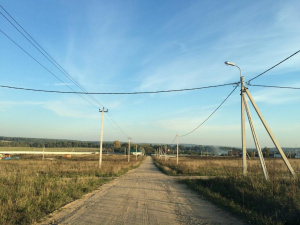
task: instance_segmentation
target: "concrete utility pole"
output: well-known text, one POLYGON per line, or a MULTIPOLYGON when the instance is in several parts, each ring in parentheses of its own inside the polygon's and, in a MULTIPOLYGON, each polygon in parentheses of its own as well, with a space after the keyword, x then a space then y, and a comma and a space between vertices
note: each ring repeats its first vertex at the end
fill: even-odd
POLYGON ((129 143, 128 152, 128 162, 130 162, 130 151, 131 153, 130 146, 130 142, 131 138, 128 138, 129 143))
POLYGON ((166 162, 167 152, 167 146, 165 146, 165 160, 166 162))
POLYGON ((247 95, 250 100, 260 119, 277 149, 281 155, 284 161, 292 176, 295 177, 296 175, 290 163, 284 153, 279 144, 272 133, 271 129, 270 129, 256 104, 249 91, 244 85, 244 77, 242 76, 241 69, 233 63, 231 62, 226 61, 225 64, 228 65, 234 66, 238 68, 240 72, 241 94, 241 106, 242 128, 242 138, 243 160, 243 175, 246 176, 247 172, 246 154, 247 154, 246 150, 245 131, 245 114, 244 116, 245 107, 246 105, 246 110, 251 130, 256 147, 259 157, 261 165, 262 170, 266 181, 267 180, 269 179, 267 170, 263 156, 263 154, 260 146, 258 140, 252 120, 251 114, 249 108, 246 97, 247 95))
POLYGON ((249 122, 253 137, 259 157, 261 166, 264 176, 265 180, 269 180, 267 179, 269 178, 266 166, 261 149, 255 130, 251 115, 247 101, 246 97, 244 94, 243 99, 245 105, 248 118, 249 122))
POLYGON ((277 141, 268 125, 265 120, 257 106, 248 89, 245 90, 245 91, 258 115, 260 119, 268 133, 274 144, 281 155, 288 169, 293 177, 297 176, 296 175, 290 163, 285 155, 285 154, 281 148, 281 147, 277 141))
POLYGON ((43 146, 43 156, 42 160, 44 160, 44 158, 45 146, 43 146))
POLYGON ((108 112, 108 109, 105 111, 103 106, 102 112, 99 108, 99 112, 103 113, 102 114, 101 125, 101 130, 100 141, 100 145, 99 160, 99 167, 101 170, 102 162, 102 152, 103 136, 103 128, 104 116, 104 112, 108 112))
POLYGON ((177 166, 178 164, 178 153, 179 149, 178 144, 178 133, 176 137, 177 137, 177 166))
POLYGON ((242 170, 243 176, 246 176, 247 174, 247 162, 246 142, 245 124, 245 108, 244 99, 245 93, 244 80, 244 76, 242 76, 240 68, 238 67, 240 71, 241 92, 241 117, 242 141, 242 170))
POLYGON ((136 161, 137 159, 137 144, 136 146, 136 161))
POLYGON ((241 93, 241 124, 242 142, 242 172, 245 177, 247 174, 247 169, 246 146, 245 127, 245 109, 244 100, 245 91, 244 82, 244 78, 242 75, 241 69, 238 66, 231 62, 226 61, 225 64, 228 65, 233 66, 238 68, 240 72, 241 93))

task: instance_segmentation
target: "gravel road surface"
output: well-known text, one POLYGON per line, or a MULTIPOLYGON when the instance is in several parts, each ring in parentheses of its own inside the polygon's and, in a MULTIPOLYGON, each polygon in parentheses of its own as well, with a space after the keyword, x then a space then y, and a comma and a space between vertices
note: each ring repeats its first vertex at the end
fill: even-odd
POLYGON ((204 199, 196 193, 187 188, 184 184, 179 184, 174 178, 161 173, 155 166, 152 161, 151 157, 147 157, 143 164, 138 168, 102 186, 97 190, 81 199, 73 202, 65 206, 59 211, 54 213, 40 224, 76 224, 80 225, 91 224, 127 224, 131 225, 136 224, 173 224, 235 224, 245 224, 241 221, 204 199))

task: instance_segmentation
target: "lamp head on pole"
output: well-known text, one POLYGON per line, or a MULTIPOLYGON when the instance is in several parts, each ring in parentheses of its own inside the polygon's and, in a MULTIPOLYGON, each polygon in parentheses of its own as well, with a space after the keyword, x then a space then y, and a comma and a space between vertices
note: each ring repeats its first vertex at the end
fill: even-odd
POLYGON ((227 65, 233 66, 238 68, 240 72, 240 77, 242 77, 242 73, 240 67, 234 64, 233 62, 225 61, 224 63, 227 65))
POLYGON ((224 63, 227 65, 236 66, 233 62, 225 61, 224 63))

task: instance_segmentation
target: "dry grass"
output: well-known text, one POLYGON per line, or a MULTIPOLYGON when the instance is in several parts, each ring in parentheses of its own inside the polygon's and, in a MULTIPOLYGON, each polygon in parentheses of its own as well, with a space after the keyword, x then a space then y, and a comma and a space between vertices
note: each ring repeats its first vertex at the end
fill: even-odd
MULTIPOLYGON (((242 169, 242 158, 208 157, 195 157, 179 157, 179 164, 176 163, 176 158, 170 158, 166 161, 163 159, 158 161, 161 166, 168 167, 168 175, 192 175, 215 176, 237 176, 241 175, 242 169)), ((285 176, 289 174, 289 173, 282 159, 278 158, 266 158, 265 160, 268 171, 271 176, 276 174, 277 177, 281 176, 285 176)), ((261 168, 260 163, 258 158, 247 159, 248 171, 249 175, 257 175, 261 174, 261 168)), ((300 172, 300 159, 289 159, 292 166, 296 172, 300 172)))
MULTIPOLYGON (((67 148, 45 148, 45 152, 70 152, 74 150, 76 152, 99 152, 99 148, 89 148, 79 147, 75 148, 69 147, 67 148)), ((43 148, 25 147, 0 147, 0 151, 9 153, 11 151, 31 151, 42 152, 43 150, 43 148)))
POLYGON ((35 222, 44 216, 57 209, 67 203, 81 197, 82 195, 95 189, 108 180, 112 176, 118 176, 139 165, 142 159, 141 156, 137 162, 135 159, 128 163, 124 156, 103 155, 103 162, 101 171, 98 168, 99 155, 75 156, 70 159, 65 159, 60 156, 51 156, 52 160, 41 160, 41 156, 31 156, 25 155, 19 160, 4 160, 0 161, 0 224, 30 224, 35 222))
MULTIPOLYGON (((216 203, 226 208, 249 221, 253 224, 300 224, 300 179, 291 177, 282 159, 276 158, 266 158, 266 164, 270 179, 265 181, 262 174, 259 159, 254 159, 248 160, 248 177, 242 177, 242 158, 211 158, 189 157, 180 157, 179 164, 176 164, 176 159, 162 160, 155 159, 155 162, 161 170, 170 175, 198 175, 215 176, 215 178, 207 179, 187 179, 183 182, 193 189, 204 195, 216 203)), ((300 169, 300 159, 288 159, 296 172, 299 177, 300 169)))

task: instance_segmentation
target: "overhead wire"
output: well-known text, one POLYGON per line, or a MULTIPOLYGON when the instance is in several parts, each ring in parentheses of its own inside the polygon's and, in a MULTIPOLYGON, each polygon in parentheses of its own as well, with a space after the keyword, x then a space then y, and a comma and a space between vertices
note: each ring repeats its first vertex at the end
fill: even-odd
POLYGON ((300 50, 297 51, 291 55, 281 61, 270 68, 259 74, 246 82, 248 84, 250 84, 251 81, 261 76, 271 70, 276 67, 290 58, 294 56, 300 52, 300 50))
MULTIPOLYGON (((28 35, 26 36, 19 28, 14 25, 12 21, 8 18, 0 11, 0 13, 18 32, 36 49, 53 65, 63 74, 74 84, 81 90, 87 94, 93 101, 99 105, 104 107, 103 104, 98 101, 94 96, 89 94, 87 90, 74 79, 57 61, 39 44, 22 26, 12 17, 2 5, 0 5, 0 6, 9 17, 28 35)), ((28 55, 49 72, 61 82, 66 86, 70 88, 73 92, 74 93, 79 95, 79 94, 74 91, 74 89, 73 89, 59 78, 32 56, 24 49, 14 41, 6 34, 2 31, 1 32, 28 55)), ((116 126, 117 130, 120 129, 121 133, 125 133, 123 131, 115 120, 110 117, 112 121, 116 126)), ((82 96, 80 94, 80 97, 81 97, 86 101, 97 108, 100 108, 82 96)))
POLYGON ((170 145, 172 145, 175 141, 177 137, 177 136, 176 134, 173 140, 170 145))
POLYGON ((178 136, 180 137, 184 137, 192 133, 202 126, 218 109, 222 106, 225 102, 233 93, 237 88, 238 87, 238 83, 234 88, 229 94, 221 103, 206 119, 195 128, 191 131, 183 135, 178 136))
MULTIPOLYGON (((76 93, 74 89, 68 85, 61 79, 51 71, 44 65, 40 62, 33 56, 27 51, 16 42, 9 36, 3 31, 0 28, 0 32, 4 35, 12 42, 18 47, 31 58, 42 67, 49 73, 53 76, 58 80, 68 87, 74 93, 76 93)), ((93 105, 98 108, 97 106, 82 96, 80 94, 79 96, 89 103, 93 105)), ((21 88, 12 88, 15 89, 23 89, 21 88)))
POLYGON ((127 95, 146 94, 150 94, 165 93, 176 92, 193 91, 197 90, 213 88, 226 86, 230 85, 234 85, 238 84, 237 82, 235 83, 229 83, 225 84, 208 86, 200 87, 185 89, 164 90, 158 91, 138 92, 77 92, 73 90, 74 91, 62 91, 50 90, 36 89, 20 87, 10 86, 4 85, 0 85, 0 87, 5 88, 15 89, 19 90, 28 91, 41 92, 50 93, 69 94, 91 95, 127 95))
POLYGON ((122 135, 127 138, 130 136, 126 134, 121 128, 112 115, 110 111, 109 110, 108 115, 113 122, 116 126, 122 135))
MULTIPOLYGON (((53 65, 63 74, 74 84, 81 90, 87 92, 68 72, 45 50, 26 30, 3 8, 4 7, 0 5, 0 9, 1 7, 11 19, 29 36, 29 38, 19 29, 12 23, 9 18, 7 18, 0 10, 0 14, 17 30, 32 46, 36 49, 53 65)), ((90 96, 97 104, 102 105, 98 100, 93 97, 95 96, 90 96)), ((62 83, 66 85, 64 82, 62 83)))
POLYGON ((281 86, 267 85, 262 85, 252 84, 248 84, 248 86, 252 86, 263 87, 273 88, 288 89, 296 89, 297 90, 298 89, 299 91, 300 87, 293 87, 281 86))

